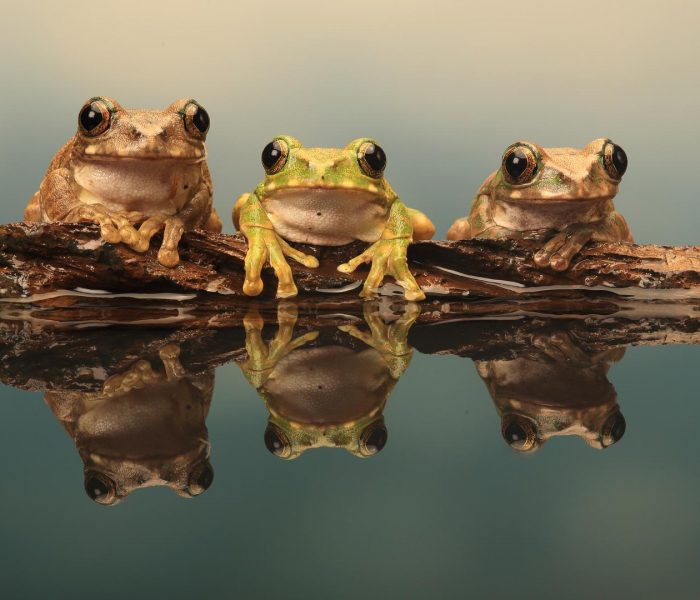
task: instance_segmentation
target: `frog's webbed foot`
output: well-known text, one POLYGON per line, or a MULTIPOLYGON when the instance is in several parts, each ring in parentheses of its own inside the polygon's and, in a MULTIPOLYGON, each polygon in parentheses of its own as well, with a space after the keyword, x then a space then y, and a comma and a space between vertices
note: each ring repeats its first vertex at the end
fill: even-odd
POLYGON ((369 303, 365 304, 363 308, 363 316, 370 330, 366 332, 353 325, 338 326, 340 330, 360 340, 381 353, 389 366, 393 378, 398 379, 407 367, 411 359, 413 350, 408 343, 408 334, 411 328, 421 313, 420 305, 412 302, 406 305, 403 316, 389 324, 385 323, 376 307, 369 303))
POLYGON ((81 205, 75 208, 68 213, 65 220, 69 222, 86 221, 96 222, 100 227, 101 236, 106 242, 114 244, 124 243, 136 250, 140 243, 140 236, 132 223, 140 217, 139 213, 118 212, 110 211, 105 207, 99 204, 81 205))
POLYGON ((246 337, 245 343, 248 356, 247 360, 242 363, 241 367, 247 379, 257 388, 262 386, 277 363, 294 350, 316 339, 319 335, 319 331, 312 331, 293 339, 294 329, 297 319, 297 307, 290 303, 279 303, 277 317, 278 329, 272 341, 267 345, 263 339, 262 334, 264 320, 256 309, 251 309, 246 315, 243 320, 246 337))
POLYGON ((361 264, 371 262, 370 271, 366 278, 360 296, 367 298, 376 297, 377 291, 386 275, 390 275, 404 290, 404 297, 410 301, 419 301, 425 299, 425 294, 421 289, 409 269, 407 259, 407 249, 411 239, 404 237, 381 239, 373 244, 361 254, 345 263, 338 266, 338 270, 344 273, 351 273, 361 264))
POLYGON ((263 283, 261 277, 261 272, 266 260, 268 259, 278 279, 278 284, 276 296, 282 298, 297 296, 297 288, 294 282, 291 269, 285 257, 285 255, 310 268, 318 267, 318 260, 314 257, 303 253, 293 248, 272 229, 266 227, 248 226, 244 231, 248 241, 248 248, 245 259, 245 279, 243 290, 246 295, 253 296, 259 295, 263 289, 263 283))
POLYGON ((105 380, 102 390, 103 394, 109 396, 123 395, 134 389, 139 389, 162 380, 162 374, 157 373, 147 360, 140 360, 124 373, 114 375, 105 380))
POLYGON ((568 227, 556 234, 546 242, 542 248, 534 254, 534 262, 541 267, 546 267, 548 266, 557 271, 564 271, 569 268, 572 258, 581 251, 587 242, 591 240, 594 234, 594 230, 589 225, 576 225, 568 227))

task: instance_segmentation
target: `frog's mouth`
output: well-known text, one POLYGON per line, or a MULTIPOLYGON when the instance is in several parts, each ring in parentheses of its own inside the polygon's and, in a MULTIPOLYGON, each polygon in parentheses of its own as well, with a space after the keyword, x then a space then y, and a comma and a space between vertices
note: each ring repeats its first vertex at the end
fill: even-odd
POLYGON ((206 152, 197 148, 184 147, 182 148, 171 148, 166 151, 161 151, 154 148, 130 148, 117 150, 109 147, 104 148, 96 146, 87 146, 80 155, 80 159, 99 162, 124 161, 178 161, 195 163, 200 162, 206 159, 206 152))

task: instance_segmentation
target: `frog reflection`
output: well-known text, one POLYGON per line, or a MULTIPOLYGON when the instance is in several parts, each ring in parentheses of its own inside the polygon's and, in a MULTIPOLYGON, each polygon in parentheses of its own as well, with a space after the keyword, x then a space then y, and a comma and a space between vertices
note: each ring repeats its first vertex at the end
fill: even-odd
POLYGON ((213 480, 213 471, 209 461, 210 448, 205 423, 214 386, 214 370, 195 376, 187 375, 179 361, 180 346, 170 343, 159 350, 162 369, 153 366, 149 361, 140 360, 126 371, 106 379, 100 392, 51 391, 46 393, 45 401, 73 439, 84 463, 85 491, 91 499, 102 505, 115 505, 137 488, 166 485, 183 497, 197 496, 209 488, 213 480))
POLYGON ((366 303, 363 308, 365 321, 370 331, 364 331, 354 325, 321 328, 293 337, 297 316, 295 307, 290 304, 281 305, 278 315, 278 330, 269 345, 262 338, 263 321, 257 313, 250 313, 244 320, 248 358, 239 366, 265 402, 270 415, 263 441, 270 452, 283 459, 294 459, 310 448, 328 447, 343 448, 359 458, 370 457, 382 451, 389 436, 382 415, 388 396, 411 361, 412 349, 407 342, 408 332, 420 313, 418 305, 409 302, 402 316, 390 323, 383 320, 374 304, 366 303))
POLYGON ((625 348, 606 348, 602 350, 586 351, 576 345, 573 337, 566 330, 534 336, 532 349, 514 359, 475 361, 478 373, 485 382, 501 418, 501 433, 510 447, 520 452, 534 452, 549 439, 556 436, 573 435, 581 437, 592 448, 604 449, 618 442, 624 435, 626 424, 616 400, 616 391, 606 376, 611 365, 621 359, 625 348))

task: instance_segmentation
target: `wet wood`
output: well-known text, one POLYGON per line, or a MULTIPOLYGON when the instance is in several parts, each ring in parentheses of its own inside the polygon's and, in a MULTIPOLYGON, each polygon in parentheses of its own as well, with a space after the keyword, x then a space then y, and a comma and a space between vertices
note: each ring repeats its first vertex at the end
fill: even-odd
MULTIPOLYGON (((124 245, 107 244, 100 239, 97 226, 89 224, 46 224, 19 223, 0 226, 0 298, 17 298, 81 288, 114 292, 188 292, 242 298, 243 266, 246 244, 241 236, 193 231, 184 236, 181 246, 182 263, 172 270, 159 264, 156 257, 157 238, 147 253, 137 254, 124 245)), ((509 298, 538 286, 600 286, 654 290, 684 290, 688 297, 700 297, 700 247, 674 247, 647 245, 593 243, 586 247, 565 273, 537 267, 532 260, 532 254, 539 244, 533 240, 506 241, 475 240, 459 242, 420 242, 410 246, 409 262, 418 281, 430 297, 443 299, 458 298, 509 298)), ((318 248, 298 246, 305 251, 317 255, 322 265, 317 269, 309 269, 290 261, 301 297, 346 297, 356 299, 367 266, 352 274, 339 273, 336 267, 361 251, 366 245, 352 244, 347 246, 318 248)), ((270 268, 264 271, 265 298, 274 295, 276 280, 270 268)), ((385 291, 399 293, 395 286, 388 286, 385 291)))

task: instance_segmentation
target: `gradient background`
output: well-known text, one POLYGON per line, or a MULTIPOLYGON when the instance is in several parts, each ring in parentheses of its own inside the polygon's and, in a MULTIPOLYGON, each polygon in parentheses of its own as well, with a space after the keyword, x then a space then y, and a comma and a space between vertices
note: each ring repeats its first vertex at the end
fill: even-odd
MULTIPOLYGON (((469 359, 417 356, 395 389, 385 413, 391 440, 381 455, 363 462, 342 452, 316 451, 288 464, 269 455, 261 442, 267 412, 236 366, 221 367, 208 423, 217 479, 206 495, 188 503, 166 490, 141 491, 113 511, 91 504, 83 494, 81 462, 71 441, 37 395, 1 387, 0 418, 0 584, 9 598, 273 597, 539 597, 695 597, 700 535, 697 424, 700 419, 696 378, 699 348, 632 348, 611 373, 629 429, 617 446, 599 453, 572 439, 553 440, 534 456, 518 456, 501 441, 497 414, 469 359)), ((700 98, 698 4, 693 2, 316 2, 12 2, 2 0, 0 16, 2 221, 17 220, 55 152, 73 134, 81 102, 95 94, 112 95, 125 106, 165 106, 178 97, 195 96, 213 119, 208 144, 217 205, 230 232, 228 213, 236 195, 251 190, 263 175, 258 154, 271 136, 286 131, 310 145, 341 145, 362 134, 377 137, 389 156, 388 178, 407 203, 430 213, 441 237, 454 218, 466 212, 471 195, 511 142, 525 137, 544 145, 582 146, 595 137, 609 136, 625 148, 631 161, 617 202, 639 242, 697 243, 698 113, 700 98)))

